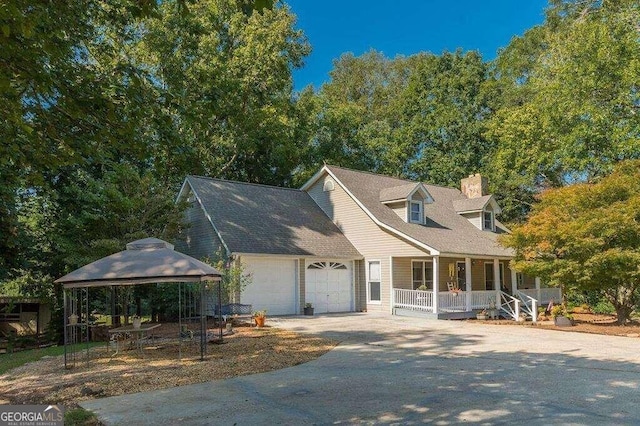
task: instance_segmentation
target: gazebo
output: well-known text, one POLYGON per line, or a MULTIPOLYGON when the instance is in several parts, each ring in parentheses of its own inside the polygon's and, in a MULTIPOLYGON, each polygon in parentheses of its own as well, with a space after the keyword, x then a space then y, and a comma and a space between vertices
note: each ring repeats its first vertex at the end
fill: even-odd
MULTIPOLYGON (((86 265, 54 281, 64 285, 64 324, 65 368, 68 364, 68 345, 75 342, 79 333, 86 332, 86 341, 89 341, 89 328, 88 289, 93 287, 108 286, 124 286, 154 283, 176 283, 221 281, 221 273, 214 268, 185 254, 175 251, 172 244, 156 238, 146 238, 128 243, 125 250, 108 256, 86 265)), ((204 306, 205 295, 204 284, 200 288, 200 360, 204 359, 206 344, 206 316, 204 306)), ((182 316, 179 312, 179 322, 182 316)))

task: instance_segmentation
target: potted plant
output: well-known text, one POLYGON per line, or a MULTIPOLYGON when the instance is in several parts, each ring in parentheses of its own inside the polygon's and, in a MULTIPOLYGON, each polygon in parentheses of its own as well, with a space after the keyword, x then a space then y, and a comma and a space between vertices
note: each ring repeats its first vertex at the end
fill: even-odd
POLYGON ((573 316, 567 311, 566 306, 562 305, 555 305, 551 310, 551 315, 554 320, 554 324, 559 327, 573 326, 573 316))
POLYGON ((304 315, 311 316, 315 315, 314 314, 314 309, 312 305, 312 303, 307 302, 304 307, 304 315))
POLYGON ((484 309, 482 310, 476 314, 476 318, 479 320, 486 320, 488 317, 487 311, 488 310, 484 309))
POLYGON ((253 313, 253 317, 256 323, 257 328, 258 327, 264 327, 266 318, 266 310, 262 310, 260 311, 256 311, 253 313))
POLYGON ((487 312, 490 318, 492 319, 496 319, 497 317, 497 311, 495 303, 493 299, 491 299, 489 309, 487 312))

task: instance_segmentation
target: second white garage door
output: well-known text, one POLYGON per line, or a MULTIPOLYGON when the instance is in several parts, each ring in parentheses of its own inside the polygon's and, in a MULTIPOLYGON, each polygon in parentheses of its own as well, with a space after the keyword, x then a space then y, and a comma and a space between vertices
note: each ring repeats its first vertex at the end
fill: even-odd
POLYGON ((351 262, 315 261, 317 262, 307 262, 305 281, 305 301, 313 304, 314 312, 318 313, 335 312, 346 312, 352 310, 352 278, 351 262))
POLYGON ((254 310, 267 310, 267 315, 289 315, 298 313, 298 307, 296 303, 296 279, 295 274, 297 261, 288 259, 242 257, 241 261, 245 269, 245 273, 250 273, 253 281, 242 291, 241 302, 245 304, 251 304, 254 310))

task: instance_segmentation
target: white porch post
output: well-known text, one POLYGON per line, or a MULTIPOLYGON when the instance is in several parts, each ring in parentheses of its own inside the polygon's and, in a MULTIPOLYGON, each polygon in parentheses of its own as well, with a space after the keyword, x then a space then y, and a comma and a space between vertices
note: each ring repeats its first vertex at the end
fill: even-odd
POLYGON ((512 265, 510 265, 511 276, 511 280, 512 294, 516 294, 515 293, 517 289, 517 272, 514 270, 512 265))
POLYGON ((497 309, 500 309, 501 303, 501 298, 500 293, 501 289, 500 276, 500 266, 499 259, 495 258, 494 257, 493 264, 494 286, 495 294, 496 292, 496 298, 495 303, 497 309))
POLYGON ((541 281, 539 277, 535 277, 535 282, 536 296, 537 300, 541 300, 541 289, 540 291, 541 285, 541 281))
POLYGON ((465 289, 466 305, 466 310, 471 312, 471 305, 472 299, 471 301, 472 281, 472 272, 471 274, 472 263, 471 258, 467 257, 465 259, 465 277, 466 285, 465 289))
POLYGON ((433 300, 432 304, 433 308, 433 312, 437 314, 438 310, 438 304, 439 282, 439 257, 434 255, 432 259, 433 261, 433 290, 432 288, 433 296, 433 300))
POLYGON ((390 256, 389 259, 390 289, 390 311, 393 316, 395 309, 395 299, 394 284, 393 280, 394 276, 393 265, 393 256, 390 256))

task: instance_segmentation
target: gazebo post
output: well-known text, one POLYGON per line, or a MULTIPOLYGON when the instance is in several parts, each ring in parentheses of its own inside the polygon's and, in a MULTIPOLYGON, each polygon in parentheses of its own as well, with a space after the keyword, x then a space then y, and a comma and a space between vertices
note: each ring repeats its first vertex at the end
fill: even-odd
POLYGON ((204 360, 204 356, 206 341, 206 319, 204 307, 204 294, 205 294, 204 290, 205 286, 203 281, 199 282, 200 292, 200 323, 201 333, 200 350, 201 354, 200 358, 202 362, 204 360))
POLYGON ((222 314, 222 281, 221 279, 218 283, 218 310, 219 332, 219 338, 221 344, 223 340, 222 314))
POLYGON ((63 309, 64 313, 63 324, 63 328, 64 350, 64 363, 65 369, 69 368, 67 367, 67 346, 68 342, 67 337, 68 320, 67 293, 67 289, 63 288, 63 304, 64 308, 63 309))
POLYGON ((181 360, 182 348, 182 332, 183 334, 182 327, 182 283, 179 283, 178 286, 179 298, 178 296, 179 306, 179 360, 181 360))

